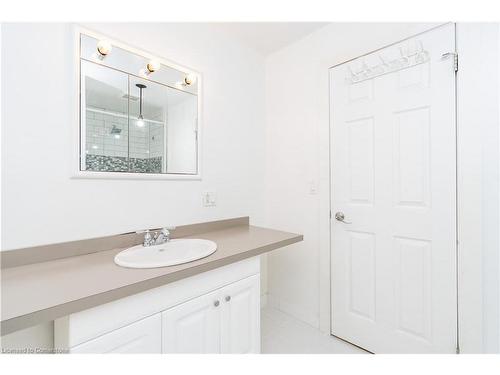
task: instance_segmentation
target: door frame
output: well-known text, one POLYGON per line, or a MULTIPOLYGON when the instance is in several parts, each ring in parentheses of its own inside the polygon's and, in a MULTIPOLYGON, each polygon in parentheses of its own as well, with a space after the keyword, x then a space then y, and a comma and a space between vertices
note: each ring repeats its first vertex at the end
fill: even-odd
MULTIPOLYGON (((477 125, 469 119, 483 104, 469 102, 470 80, 481 81, 476 70, 472 71, 461 65, 455 77, 456 145, 457 156, 456 161, 456 179, 457 199, 456 203, 457 243, 456 249, 457 255, 457 349, 463 353, 479 353, 485 351, 483 327, 483 307, 480 302, 483 293, 482 276, 482 254, 477 245, 482 243, 484 235, 481 230, 481 224, 476 215, 484 215, 485 208, 481 204, 482 183, 476 183, 472 186, 467 182, 477 177, 477 171, 482 169, 481 151, 482 139, 477 134, 477 125), (470 208, 474 208, 474 215, 470 216, 470 208)), ((328 174, 322 178, 323 191, 321 201, 328 205, 328 209, 321 212, 320 220, 323 231, 320 241, 320 330, 331 335, 331 227, 330 223, 331 199, 331 146, 330 141, 331 129, 331 113, 330 100, 328 100, 329 109, 328 124, 328 161, 322 162, 328 166, 328 174)), ((475 62, 481 59, 484 52, 488 51, 491 46, 474 43, 463 34, 467 28, 476 28, 475 34, 493 31, 481 29, 489 26, 484 24, 455 24, 455 51, 461 55, 466 55, 475 62)), ((330 66, 326 72, 329 84, 329 69, 433 30, 449 23, 445 23, 350 59, 330 66)), ((486 71, 480 75, 486 77, 493 71, 486 71)), ((496 76, 500 78, 500 72, 495 71, 496 76)), ((500 333, 497 341, 500 348, 500 333)), ((491 69, 497 69, 494 63, 491 69)))

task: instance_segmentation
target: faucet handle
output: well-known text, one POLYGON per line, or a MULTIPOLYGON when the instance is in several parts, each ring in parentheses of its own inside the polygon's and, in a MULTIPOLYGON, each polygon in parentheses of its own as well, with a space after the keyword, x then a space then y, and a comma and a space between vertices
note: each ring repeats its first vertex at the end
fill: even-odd
POLYGON ((168 227, 164 227, 161 229, 161 233, 165 236, 167 236, 167 238, 169 238, 171 233, 170 231, 174 230, 177 228, 173 226, 166 226, 168 227))
POLYGON ((148 228, 147 230, 144 231, 144 235, 143 246, 150 246, 153 240, 153 237, 152 237, 150 232, 148 228))

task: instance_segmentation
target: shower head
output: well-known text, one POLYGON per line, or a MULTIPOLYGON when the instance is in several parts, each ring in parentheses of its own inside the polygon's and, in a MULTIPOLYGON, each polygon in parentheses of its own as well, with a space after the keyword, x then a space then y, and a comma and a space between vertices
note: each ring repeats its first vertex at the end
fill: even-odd
POLYGON ((120 134, 122 131, 122 129, 117 127, 116 125, 113 125, 111 130, 110 133, 111 134, 120 134))

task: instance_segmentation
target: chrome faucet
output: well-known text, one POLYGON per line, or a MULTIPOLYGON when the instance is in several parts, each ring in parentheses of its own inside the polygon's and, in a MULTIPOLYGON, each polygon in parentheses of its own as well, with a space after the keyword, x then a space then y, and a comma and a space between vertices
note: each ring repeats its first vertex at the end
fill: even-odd
POLYGON ((166 227, 161 229, 161 231, 156 233, 153 239, 154 240, 154 244, 157 245, 162 244, 166 242, 169 242, 171 238, 170 237, 170 230, 172 230, 176 228, 174 227, 166 227))
POLYGON ((143 246, 146 247, 157 245, 159 245, 170 241, 171 239, 171 235, 170 231, 175 229, 175 227, 171 226, 169 227, 165 227, 160 230, 162 231, 155 232, 155 233, 152 237, 151 233, 149 229, 144 231, 145 235, 144 234, 143 246))

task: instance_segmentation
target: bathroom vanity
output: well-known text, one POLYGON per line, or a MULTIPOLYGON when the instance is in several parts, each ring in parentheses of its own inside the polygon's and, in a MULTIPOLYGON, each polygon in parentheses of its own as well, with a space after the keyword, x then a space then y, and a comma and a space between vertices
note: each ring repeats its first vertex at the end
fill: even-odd
POLYGON ((60 318, 55 321, 55 347, 67 349, 72 353, 102 353, 107 352, 132 353, 258 353, 260 346, 260 324, 259 320, 260 278, 258 256, 138 294, 60 318))
POLYGON ((260 348, 260 254, 301 241, 304 236, 249 225, 248 217, 178 227, 172 234, 174 239, 203 239, 217 243, 217 250, 209 256, 187 263, 166 267, 144 269, 120 267, 113 261, 118 253, 142 242, 144 236, 132 233, 102 238, 9 251, 2 254, 2 335, 45 322, 54 321, 54 348, 72 353, 258 353, 260 348))

